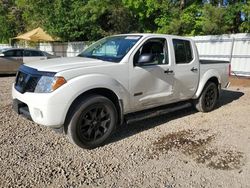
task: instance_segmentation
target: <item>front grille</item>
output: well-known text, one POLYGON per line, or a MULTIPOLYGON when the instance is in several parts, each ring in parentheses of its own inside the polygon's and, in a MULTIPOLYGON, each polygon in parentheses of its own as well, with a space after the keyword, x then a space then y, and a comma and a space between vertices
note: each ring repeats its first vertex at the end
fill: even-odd
POLYGON ((37 84, 40 78, 40 76, 36 75, 31 75, 21 71, 19 71, 16 78, 15 88, 20 92, 22 93, 29 92, 34 92, 37 84))
POLYGON ((36 69, 23 65, 21 65, 18 72, 16 79, 15 85, 15 89, 21 93, 30 92, 34 92, 37 85, 39 81, 42 76, 46 76, 55 77, 53 76, 57 73, 53 72, 49 72, 39 71, 36 69))
POLYGON ((38 82, 40 78, 41 77, 30 77, 29 81, 27 82, 26 89, 25 87, 26 92, 34 92, 38 82))
POLYGON ((21 93, 21 89, 22 91, 24 87, 25 89, 26 82, 28 78, 28 74, 24 73, 19 71, 17 75, 16 82, 15 87, 16 85, 16 87, 21 93))

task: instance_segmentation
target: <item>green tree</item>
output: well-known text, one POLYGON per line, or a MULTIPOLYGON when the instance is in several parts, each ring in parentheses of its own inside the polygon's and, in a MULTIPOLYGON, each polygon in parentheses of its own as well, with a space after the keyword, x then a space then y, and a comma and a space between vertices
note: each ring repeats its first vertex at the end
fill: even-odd
POLYGON ((246 3, 248 4, 244 4, 242 9, 244 20, 241 24, 240 27, 240 32, 245 32, 250 33, 250 2, 246 3))
POLYGON ((18 4, 20 8, 24 9, 23 17, 29 29, 39 26, 43 27, 47 31, 51 34, 55 36, 59 37, 63 40, 67 41, 82 40, 95 40, 101 37, 112 34, 116 33, 120 33, 129 32, 136 29, 136 22, 134 17, 131 11, 122 4, 121 0, 102 0, 104 1, 94 0, 83 1, 77 0, 28 0, 30 1, 23 0, 19 0, 18 4))
POLYGON ((85 5, 84 1, 62 0, 27 0, 29 1, 23 0, 18 0, 17 2, 18 6, 24 10, 23 17, 27 26, 25 30, 29 30, 39 26, 44 28, 47 32, 55 36, 59 37, 63 40, 74 40, 72 39, 78 40, 82 35, 84 31, 79 31, 82 25, 80 25, 82 16, 81 15, 82 9, 85 5))
POLYGON ((131 10, 138 23, 137 28, 138 31, 141 32, 155 32, 157 29, 157 25, 155 22, 156 19, 161 16, 162 11, 160 10, 164 10, 165 11, 169 4, 168 2, 170 1, 166 0, 162 0, 160 1, 154 0, 122 0, 122 1, 124 5, 125 6, 131 10))
POLYGON ((200 20, 201 14, 201 5, 197 4, 191 4, 184 9, 182 10, 178 8, 171 8, 171 12, 168 14, 162 15, 161 19, 156 19, 156 23, 158 24, 158 32, 161 33, 166 33, 180 35, 194 35, 200 33, 201 33, 201 23, 200 25, 201 19, 200 20), (168 16, 169 14, 173 16, 172 17, 168 16))
POLYGON ((228 29, 228 25, 225 24, 225 21, 226 9, 219 7, 213 6, 210 4, 206 4, 203 9, 201 18, 202 32, 199 34, 211 35, 215 35, 227 33, 228 29))
POLYGON ((200 0, 106 0, 15 0, 0 0, 0 40, 6 42, 10 38, 15 36, 19 33, 33 29, 38 26, 42 27, 50 34, 58 37, 65 41, 90 40, 96 40, 100 38, 111 34, 135 32, 154 32, 181 35, 195 35, 218 34, 244 32, 250 32, 250 4, 237 0, 229 0, 226 5, 224 0, 213 0, 205 4, 200 0))
POLYGON ((21 14, 22 16, 22 10, 18 9, 15 5, 15 1, 13 0, 6 1, 2 0, 0 0, 0 26, 1 24, 0 31, 0 42, 5 43, 7 43, 8 42, 10 38, 15 37, 19 32, 24 30, 25 24, 24 26, 21 14))
POLYGON ((178 1, 166 0, 123 0, 125 6, 129 7, 139 19, 140 25, 139 29, 143 32, 153 32, 173 34, 186 35, 191 35, 196 33, 201 30, 197 22, 201 14, 201 2, 182 0, 178 1), (194 27, 197 31, 193 29, 194 27))
POLYGON ((240 31, 240 27, 243 21, 241 17, 242 12, 244 4, 241 2, 231 2, 231 3, 227 5, 225 15, 225 19, 224 17, 225 22, 228 27, 228 33, 238 33, 240 31))

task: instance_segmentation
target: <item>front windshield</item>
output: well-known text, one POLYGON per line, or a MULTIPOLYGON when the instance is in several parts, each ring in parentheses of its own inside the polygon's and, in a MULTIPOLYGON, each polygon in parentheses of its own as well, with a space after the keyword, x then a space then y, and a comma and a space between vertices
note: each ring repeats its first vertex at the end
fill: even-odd
POLYGON ((92 45, 86 49, 80 54, 77 56, 81 57, 85 57, 99 59, 106 61, 116 62, 120 62, 122 59, 128 52, 138 41, 141 37, 142 36, 136 35, 128 35, 126 36, 113 36, 102 39, 92 45))

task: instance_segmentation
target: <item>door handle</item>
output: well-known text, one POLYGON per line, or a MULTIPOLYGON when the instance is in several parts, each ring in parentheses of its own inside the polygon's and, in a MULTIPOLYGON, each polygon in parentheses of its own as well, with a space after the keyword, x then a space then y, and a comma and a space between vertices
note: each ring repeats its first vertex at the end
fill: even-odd
POLYGON ((193 67, 191 70, 193 72, 197 72, 198 70, 198 69, 193 67))
POLYGON ((164 73, 169 74, 171 74, 175 72, 172 70, 168 69, 164 71, 164 73))

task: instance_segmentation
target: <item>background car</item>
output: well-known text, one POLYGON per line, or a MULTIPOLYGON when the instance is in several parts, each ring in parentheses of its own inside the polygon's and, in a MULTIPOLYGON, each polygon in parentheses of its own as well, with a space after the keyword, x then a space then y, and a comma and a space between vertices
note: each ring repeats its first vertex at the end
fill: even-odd
POLYGON ((3 49, 0 49, 0 74, 8 74, 15 73, 18 69, 18 67, 22 64, 29 63, 35 61, 43 60, 47 59, 56 58, 59 56, 55 56, 46 52, 34 49, 16 48, 7 48, 3 49))

